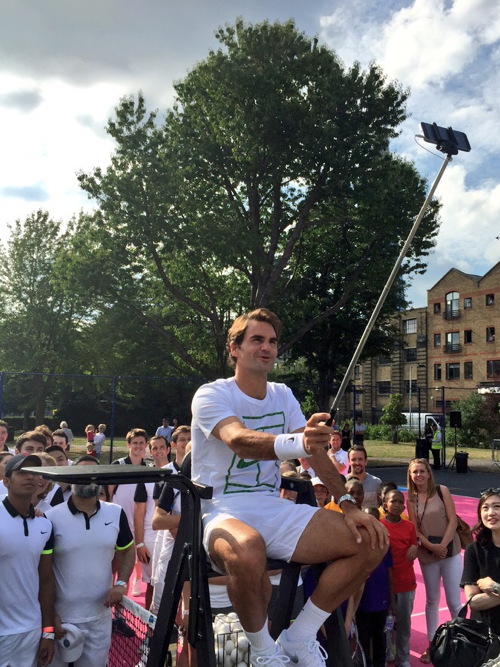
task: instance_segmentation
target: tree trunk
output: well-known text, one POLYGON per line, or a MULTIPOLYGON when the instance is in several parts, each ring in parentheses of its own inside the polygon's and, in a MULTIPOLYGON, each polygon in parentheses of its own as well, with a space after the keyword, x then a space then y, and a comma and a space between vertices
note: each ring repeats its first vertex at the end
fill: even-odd
POLYGON ((35 375, 35 425, 43 424, 45 419, 45 415, 47 392, 47 387, 42 375, 35 375))

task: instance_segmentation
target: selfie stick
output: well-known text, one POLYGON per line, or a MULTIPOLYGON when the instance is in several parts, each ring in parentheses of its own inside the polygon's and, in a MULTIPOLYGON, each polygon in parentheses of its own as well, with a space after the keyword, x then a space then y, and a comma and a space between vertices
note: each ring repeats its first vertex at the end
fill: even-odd
POLYGON ((350 363, 347 369, 342 382, 330 408, 330 416, 329 425, 334 418, 344 394, 353 372, 355 366, 359 359, 377 318, 389 292, 400 269, 401 264, 415 235, 444 172, 449 163, 452 159, 451 150, 447 155, 415 221, 408 237, 401 251, 373 312, 368 322, 350 363))

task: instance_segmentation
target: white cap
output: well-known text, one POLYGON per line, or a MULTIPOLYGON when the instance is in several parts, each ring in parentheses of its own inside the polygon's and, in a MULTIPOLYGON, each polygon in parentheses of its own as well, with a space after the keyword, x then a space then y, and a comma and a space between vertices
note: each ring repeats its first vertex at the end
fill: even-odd
POLYGON ((322 482, 320 478, 316 476, 311 479, 311 483, 313 487, 317 485, 321 485, 326 487, 326 485, 322 482))
POLYGON ((79 659, 83 651, 84 644, 87 633, 71 623, 63 623, 62 628, 67 632, 62 638, 57 640, 57 644, 58 648, 57 653, 63 662, 70 663, 79 659))

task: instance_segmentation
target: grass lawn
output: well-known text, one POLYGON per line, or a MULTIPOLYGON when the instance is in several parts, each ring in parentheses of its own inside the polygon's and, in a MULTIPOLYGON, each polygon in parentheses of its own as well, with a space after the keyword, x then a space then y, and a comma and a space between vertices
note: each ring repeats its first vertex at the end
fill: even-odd
MULTIPOLYGON (((393 444, 392 442, 384 441, 367 440, 365 444, 370 459, 376 459, 380 460, 389 459, 404 459, 408 461, 415 457, 415 444, 411 443, 403 443, 393 444)), ((483 463, 491 462, 491 449, 481 449, 469 447, 463 447, 459 446, 457 450, 469 453, 469 459, 483 463)), ((447 454, 450 457, 450 451, 454 453, 454 440, 447 440, 446 446, 447 454)))
MULTIPOLYGON (((70 459, 74 460, 86 452, 86 448, 87 442, 85 438, 75 437, 72 442, 69 454, 70 459)), ((127 444, 125 438, 114 438, 112 460, 122 457, 127 455, 127 444)), ((101 455, 101 463, 105 464, 110 462, 110 442, 109 438, 106 438, 101 455)))
MULTIPOLYGON (((384 460, 385 459, 402 459, 408 461, 415 456, 415 443, 402 443, 394 444, 388 441, 368 440, 365 443, 370 459, 384 460)), ((464 451, 469 453, 469 459, 476 461, 483 461, 486 463, 491 460, 491 449, 480 449, 468 447, 459 447, 458 451, 464 451)), ((72 443, 70 453, 70 458, 74 460, 86 451, 86 440, 83 438, 75 438, 72 443)), ((127 446, 124 438, 115 438, 113 445, 113 460, 127 455, 127 446)), ((109 463, 109 438, 107 438, 104 444, 101 463, 109 463)), ((447 453, 454 449, 454 442, 452 440, 447 442, 447 453)))

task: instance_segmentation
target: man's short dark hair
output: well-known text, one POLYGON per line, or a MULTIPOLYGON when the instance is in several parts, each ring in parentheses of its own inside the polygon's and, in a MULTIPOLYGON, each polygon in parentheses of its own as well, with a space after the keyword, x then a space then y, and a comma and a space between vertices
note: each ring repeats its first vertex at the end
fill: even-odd
POLYGON ((171 446, 169 442, 165 436, 159 435, 155 435, 150 438, 148 445, 149 445, 149 449, 151 449, 152 443, 157 440, 163 440, 165 443, 167 448, 170 448, 171 446))
POLYGON ((49 454, 52 452, 61 452, 68 458, 66 451, 60 446, 58 445, 52 445, 48 447, 47 447, 45 451, 49 454))
POLYGON ((348 451, 348 455, 352 452, 363 452, 366 460, 368 458, 367 451, 365 447, 361 445, 354 445, 350 447, 348 451))
POLYGON ((73 465, 77 465, 82 462, 90 462, 94 464, 99 465, 99 460, 95 457, 91 455, 88 454, 84 454, 80 456, 74 461, 73 465))
POLYGON ((185 425, 181 425, 176 428, 172 435, 172 441, 174 444, 177 442, 178 436, 182 433, 186 433, 191 434, 191 430, 190 426, 185 425))
POLYGON ((150 438, 148 445, 149 445, 149 450, 151 451, 153 443, 158 440, 162 440, 166 444, 167 452, 167 459, 170 463, 171 457, 171 445, 165 436, 157 435, 155 435, 150 438))
POLYGON ((136 437, 144 437, 146 441, 146 443, 149 439, 147 432, 143 429, 139 428, 134 428, 129 431, 126 436, 126 441, 129 445, 131 441, 131 440, 136 437))
POLYGON ((66 441, 67 444, 68 442, 68 437, 66 433, 63 429, 58 429, 52 432, 52 434, 53 438, 54 436, 63 437, 66 441))
MULTIPOLYGON (((249 322, 253 320, 270 324, 274 328, 277 339, 280 336, 282 325, 280 320, 273 312, 266 308, 259 308, 242 315, 236 318, 228 332, 227 341, 228 350, 230 351, 230 344, 234 343, 239 346, 243 341, 246 330, 249 322)), ((237 361, 232 355, 230 356, 233 367, 237 361)))
POLYGON ((41 424, 36 426, 34 430, 41 433, 45 436, 46 440, 49 439, 53 442, 51 429, 45 424, 41 424))
POLYGON ((46 439, 44 435, 39 431, 29 431, 20 435, 17 439, 15 448, 19 452, 21 452, 22 447, 26 442, 31 440, 40 443, 45 449, 46 443, 46 439))

